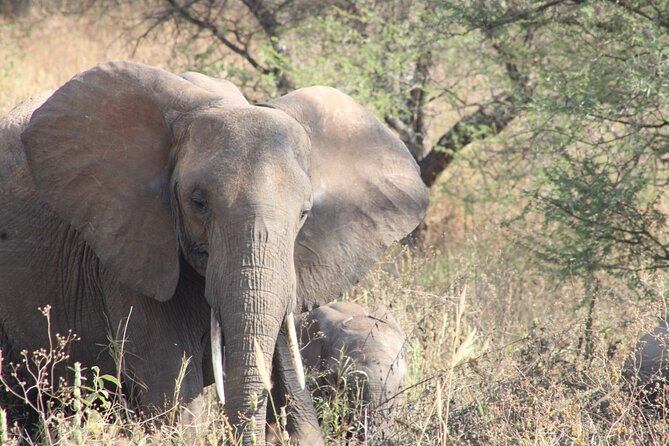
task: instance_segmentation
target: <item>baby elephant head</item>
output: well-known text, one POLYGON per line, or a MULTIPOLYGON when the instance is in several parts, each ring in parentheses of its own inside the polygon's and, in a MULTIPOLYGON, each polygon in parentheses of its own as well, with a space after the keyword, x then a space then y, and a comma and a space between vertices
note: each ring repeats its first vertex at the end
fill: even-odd
POLYGON ((426 211, 427 195, 416 165, 403 144, 374 117, 346 95, 332 88, 307 87, 261 105, 251 105, 231 83, 192 73, 178 76, 153 67, 127 62, 109 62, 82 73, 61 87, 36 111, 22 137, 31 171, 42 198, 85 237, 107 273, 140 294, 162 301, 172 298, 186 263, 205 278, 205 296, 215 319, 221 323, 226 346, 227 408, 233 423, 254 414, 261 435, 264 403, 252 414, 250 407, 255 396, 264 394, 254 346, 257 342, 270 366, 280 328, 288 312, 305 310, 336 297, 361 278, 386 247, 415 228, 426 211))
POLYGON ((349 302, 338 302, 322 306, 302 315, 296 320, 300 341, 303 346, 302 352, 306 365, 316 374, 318 387, 324 389, 340 387, 340 381, 344 378, 353 400, 361 400, 375 408, 381 407, 383 413, 389 414, 391 408, 398 406, 402 399, 401 392, 406 375, 405 336, 387 307, 381 306, 370 314, 362 306, 349 302))
POLYGON ((625 387, 645 406, 660 413, 665 413, 669 407, 669 320, 662 320, 662 322, 651 331, 640 338, 631 356, 626 360, 623 371, 626 381, 625 387))

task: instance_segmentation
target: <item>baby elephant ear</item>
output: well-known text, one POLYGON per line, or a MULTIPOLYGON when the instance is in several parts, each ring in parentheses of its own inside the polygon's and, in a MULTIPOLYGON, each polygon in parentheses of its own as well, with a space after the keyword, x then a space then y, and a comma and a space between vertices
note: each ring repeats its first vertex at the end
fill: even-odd
POLYGON ((125 284, 147 296, 163 301, 172 297, 179 277, 178 249, 170 203, 169 182, 170 149, 172 145, 172 132, 167 122, 176 116, 212 99, 213 95, 174 74, 155 68, 131 62, 107 62, 78 75, 61 87, 34 113, 22 137, 30 169, 41 197, 67 222, 83 235, 102 263, 125 284))
POLYGON ((272 106, 283 111, 295 119, 304 127, 311 139, 311 151, 309 173, 313 185, 314 201, 312 211, 298 237, 295 248, 295 262, 298 281, 298 298, 307 308, 331 301, 347 290, 363 276, 391 243, 405 236, 417 226, 426 212, 428 197, 426 188, 420 177, 418 166, 402 142, 379 121, 351 98, 335 89, 324 87, 311 87, 298 90, 271 102, 272 106))

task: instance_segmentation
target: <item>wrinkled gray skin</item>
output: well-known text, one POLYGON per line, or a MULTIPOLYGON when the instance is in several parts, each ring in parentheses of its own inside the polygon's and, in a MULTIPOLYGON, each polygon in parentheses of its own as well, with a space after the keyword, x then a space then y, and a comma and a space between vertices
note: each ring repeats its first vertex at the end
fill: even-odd
POLYGON ((374 407, 387 402, 396 403, 399 397, 393 399, 402 389, 406 375, 405 336, 388 309, 382 305, 370 314, 362 306, 349 302, 338 302, 319 307, 300 316, 296 321, 303 360, 306 367, 311 369, 313 374, 320 377, 319 384, 336 385, 338 378, 343 373, 354 373, 362 377, 362 399, 374 407))
POLYGON ((644 335, 637 344, 634 351, 634 356, 626 362, 624 371, 634 391, 638 393, 644 402, 652 405, 656 404, 661 396, 660 390, 663 385, 666 396, 669 391, 669 321, 664 321, 652 331, 644 335))
POLYGON ((197 416, 201 392, 212 372, 205 360, 211 309, 222 325, 226 352, 226 409, 233 423, 244 430, 244 444, 250 444, 252 431, 244 420, 256 416, 256 438, 263 438, 266 400, 252 342, 257 339, 277 385, 287 388, 296 404, 289 429, 304 444, 322 444, 309 396, 295 385, 295 373, 289 364, 281 327, 288 312, 302 312, 332 300, 360 279, 389 244, 410 232, 426 212, 427 196, 416 166, 403 144, 376 119, 347 96, 331 88, 313 87, 299 90, 260 106, 250 105, 232 84, 193 73, 178 76, 162 70, 132 62, 108 62, 82 73, 58 89, 33 113, 40 100, 25 104, 0 123, 0 341, 12 360, 21 349, 33 350, 47 345, 46 324, 36 307, 52 305, 52 331, 64 333, 70 328, 83 339, 72 346, 70 361, 97 364, 108 374, 116 369, 108 347, 110 336, 118 339, 125 330, 124 380, 134 385, 139 407, 161 406, 171 395, 183 356, 192 357, 179 396, 197 416), (256 412, 250 407, 254 394, 261 398, 256 412))
MULTIPOLYGON (((403 400, 401 392, 406 374, 405 336, 388 309, 382 305, 370 314, 362 306, 349 302, 338 302, 318 307, 310 312, 301 314, 294 319, 304 365, 310 375, 316 377, 316 388, 311 390, 317 394, 321 394, 329 388, 339 389, 341 385, 341 377, 346 376, 346 390, 352 393, 352 401, 362 396, 362 401, 372 407, 382 409, 375 413, 385 418, 390 417, 403 400)), ((284 389, 279 386, 273 389, 274 401, 280 405, 284 403, 283 395, 284 389)), ((278 438, 272 437, 274 443, 279 443, 278 438)), ((274 431, 275 427, 271 422, 270 431, 274 431)), ((371 422, 382 422, 378 417, 371 422)))

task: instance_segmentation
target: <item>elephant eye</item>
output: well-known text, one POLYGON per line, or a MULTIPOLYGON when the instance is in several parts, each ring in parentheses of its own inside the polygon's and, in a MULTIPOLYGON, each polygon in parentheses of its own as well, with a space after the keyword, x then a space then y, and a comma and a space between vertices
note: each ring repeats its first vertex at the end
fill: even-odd
POLYGON ((303 204, 302 210, 300 216, 300 222, 299 220, 300 225, 304 224, 304 223, 308 217, 310 215, 313 203, 313 198, 311 198, 303 204))
POLYGON ((192 193, 191 198, 191 203, 195 210, 201 212, 206 210, 207 209, 207 205, 206 200, 203 195, 201 191, 197 190, 196 190, 192 193))
POLYGON ((300 224, 303 224, 306 220, 311 212, 311 210, 310 209, 306 209, 302 211, 300 217, 300 224))

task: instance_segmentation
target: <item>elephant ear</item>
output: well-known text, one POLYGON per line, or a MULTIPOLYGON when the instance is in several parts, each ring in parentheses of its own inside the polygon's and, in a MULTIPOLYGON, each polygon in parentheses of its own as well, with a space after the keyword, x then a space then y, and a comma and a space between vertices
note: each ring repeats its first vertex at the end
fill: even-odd
POLYGON ((175 75, 159 69, 132 62, 107 62, 78 75, 57 90, 33 115, 22 137, 30 169, 41 197, 67 222, 81 232, 104 266, 117 276, 121 282, 146 295, 163 301, 172 297, 179 278, 178 248, 170 202, 169 182, 172 133, 169 123, 180 114, 221 98, 175 75))
POLYGON ((298 281, 298 297, 305 309, 331 301, 359 281, 390 244, 406 235, 416 227, 424 216, 428 201, 426 188, 420 177, 418 166, 402 142, 379 121, 351 98, 335 89, 324 87, 312 87, 301 89, 270 102, 270 106, 280 109, 295 119, 304 127, 311 139, 310 172, 314 195, 313 208, 297 239, 295 249, 295 262, 298 281))
POLYGON ((185 79, 203 89, 221 97, 221 102, 227 103, 248 104, 248 102, 236 85, 229 81, 224 79, 210 77, 200 73, 192 72, 185 72, 179 75, 184 79, 185 79))

